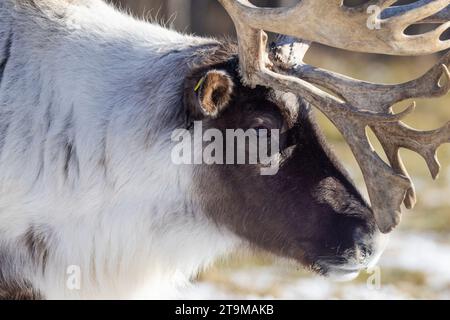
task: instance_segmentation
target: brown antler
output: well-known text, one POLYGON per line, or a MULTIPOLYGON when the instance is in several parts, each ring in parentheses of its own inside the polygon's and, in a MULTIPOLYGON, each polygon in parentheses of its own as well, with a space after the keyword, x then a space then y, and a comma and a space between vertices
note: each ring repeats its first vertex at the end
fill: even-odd
POLYGON ((450 26, 447 8, 450 4, 450 0, 421 0, 406 6, 390 7, 399 0, 374 0, 358 7, 347 7, 343 5, 344 0, 302 0, 295 6, 288 8, 260 8, 253 5, 247 0, 219 0, 233 19, 238 29, 244 25, 255 30, 264 30, 353 51, 401 55, 416 55, 436 52, 450 47, 450 40, 441 41, 440 37, 450 26), (441 21, 445 19, 444 23, 434 30, 424 34, 413 36, 405 35, 405 31, 409 26, 435 16, 433 20, 441 21), (377 8, 381 16, 370 17, 378 12, 367 11, 370 6, 377 8), (372 30, 368 28, 368 23, 371 19, 374 24, 372 30))
MULTIPOLYGON (((397 120, 414 110, 414 104, 404 112, 397 115, 392 114, 391 106, 398 102, 411 98, 428 97, 438 97, 447 93, 450 89, 450 75, 446 66, 450 64, 450 53, 443 57, 439 63, 419 79, 398 85, 384 85, 370 83, 353 79, 325 70, 304 64, 302 59, 309 44, 305 43, 290 43, 273 48, 271 57, 279 71, 301 78, 309 82, 328 89, 337 95, 359 112, 349 112, 343 117, 337 117, 324 111, 343 134, 350 146, 362 170, 370 196, 374 213, 381 230, 387 232, 399 223, 400 215, 400 206, 403 201, 406 207, 410 209, 414 207, 416 199, 413 185, 399 155, 399 148, 406 148, 418 153, 426 160, 433 178, 437 177, 440 167, 436 156, 436 152, 439 146, 450 141, 450 123, 440 129, 426 132, 417 131, 397 120), (371 127, 380 141, 392 166, 387 166, 374 151, 367 138, 365 130, 367 126, 371 127), (443 74, 446 78, 444 85, 438 85, 443 74), (363 115, 360 112, 372 111, 376 114, 363 115)), ((341 102, 344 108, 346 103, 341 102)))
POLYGON ((272 31, 356 51, 379 52, 394 54, 415 54, 439 51, 450 46, 450 42, 438 39, 449 26, 449 21, 442 24, 433 32, 417 36, 406 36, 403 32, 410 25, 446 11, 450 0, 423 0, 407 6, 390 7, 396 0, 381 0, 369 2, 391 10, 390 17, 382 20, 382 29, 370 30, 366 28, 367 14, 360 9, 366 9, 368 4, 358 8, 344 8, 340 0, 303 0, 296 7, 271 9, 254 7, 247 0, 220 0, 233 19, 238 33, 240 66, 243 79, 249 86, 262 85, 297 94, 321 110, 341 132, 351 148, 362 170, 377 223, 382 232, 390 232, 400 222, 400 207, 403 202, 409 209, 415 205, 415 194, 413 185, 399 155, 399 148, 408 148, 422 155, 427 162, 433 177, 437 176, 440 168, 436 158, 436 150, 442 144, 450 141, 450 125, 434 131, 426 132, 417 131, 400 122, 403 117, 414 110, 415 104, 400 114, 392 114, 392 104, 411 98, 440 96, 446 94, 450 88, 450 76, 447 66, 450 62, 450 53, 420 79, 398 85, 382 85, 360 81, 304 64, 303 57, 309 48, 309 42, 290 43, 273 48, 270 57, 267 52, 267 36, 262 30, 272 31), (387 165, 376 153, 366 135, 366 127, 371 127, 381 142, 392 166, 387 165), (328 89, 340 98, 319 89, 316 85, 328 89), (444 74, 446 78, 444 84, 440 86, 439 81, 444 74))

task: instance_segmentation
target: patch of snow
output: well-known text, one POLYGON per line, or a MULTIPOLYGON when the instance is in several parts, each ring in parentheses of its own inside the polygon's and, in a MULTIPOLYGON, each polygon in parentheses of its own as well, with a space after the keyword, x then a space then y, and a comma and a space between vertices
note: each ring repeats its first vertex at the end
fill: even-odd
POLYGON ((379 264, 381 268, 385 267, 396 268, 405 270, 422 272, 427 278, 433 289, 440 289, 450 287, 450 246, 448 238, 426 233, 397 233, 393 235, 388 248, 383 255, 379 264))

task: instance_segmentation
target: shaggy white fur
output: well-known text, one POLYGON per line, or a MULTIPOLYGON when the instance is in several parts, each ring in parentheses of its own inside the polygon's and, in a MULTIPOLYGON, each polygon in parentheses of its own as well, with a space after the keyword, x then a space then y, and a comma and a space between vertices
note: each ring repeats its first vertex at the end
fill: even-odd
POLYGON ((162 285, 184 282, 202 268, 240 243, 233 235, 211 223, 191 200, 193 174, 189 166, 175 166, 170 162, 172 130, 182 123, 183 80, 198 47, 218 45, 215 40, 183 35, 159 26, 131 18, 99 0, 1 0, 0 8, 0 278, 27 282, 46 298, 133 298, 138 297, 157 298, 166 296, 162 285), (78 266, 81 273, 72 274, 70 266, 78 266), (79 275, 80 287, 69 284, 79 275))

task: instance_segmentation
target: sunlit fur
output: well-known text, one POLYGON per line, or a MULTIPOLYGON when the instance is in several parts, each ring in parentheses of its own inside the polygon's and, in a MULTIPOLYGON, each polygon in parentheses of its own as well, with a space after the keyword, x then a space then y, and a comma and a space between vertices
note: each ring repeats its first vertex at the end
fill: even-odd
POLYGON ((1 0, 0 5, 0 254, 0 281, 30 285, 45 298, 104 298, 165 297, 162 285, 185 282, 203 267, 235 247, 239 243, 233 235, 209 222, 190 201, 192 175, 190 167, 171 165, 171 132, 182 119, 183 77, 198 48, 217 45, 217 41, 183 35, 157 25, 135 20, 98 0, 1 0), (66 285, 68 279, 67 268, 72 265, 81 266, 81 290, 69 290, 66 285))

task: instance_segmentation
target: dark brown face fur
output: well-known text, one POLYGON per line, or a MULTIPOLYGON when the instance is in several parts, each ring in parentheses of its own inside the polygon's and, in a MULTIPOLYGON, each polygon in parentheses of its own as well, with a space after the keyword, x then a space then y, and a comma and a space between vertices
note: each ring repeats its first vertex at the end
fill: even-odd
POLYGON ((259 128, 280 129, 283 134, 281 139, 282 161, 277 175, 260 175, 260 165, 202 165, 196 167, 196 185, 199 201, 207 215, 220 225, 225 226, 255 246, 284 257, 292 258, 320 273, 343 275, 354 274, 370 262, 378 250, 377 240, 379 236, 371 210, 355 188, 336 158, 327 146, 317 126, 311 108, 292 95, 278 93, 268 89, 259 87, 253 89, 242 86, 237 71, 237 61, 230 61, 198 70, 187 80, 185 102, 189 120, 202 120, 204 129, 213 128, 221 130, 259 128), (201 109, 204 104, 211 110, 211 100, 205 101, 202 91, 211 89, 201 87, 194 93, 193 87, 212 70, 226 73, 228 79, 216 80, 225 83, 231 78, 233 84, 232 93, 227 99, 225 108, 222 99, 220 107, 213 116, 201 109))

